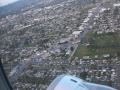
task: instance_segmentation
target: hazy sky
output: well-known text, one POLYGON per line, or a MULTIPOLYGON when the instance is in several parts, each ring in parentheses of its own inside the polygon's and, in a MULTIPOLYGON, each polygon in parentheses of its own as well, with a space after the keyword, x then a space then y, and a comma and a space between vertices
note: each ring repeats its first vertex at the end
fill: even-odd
POLYGON ((0 6, 4 6, 14 2, 19 0, 0 0, 0 6))

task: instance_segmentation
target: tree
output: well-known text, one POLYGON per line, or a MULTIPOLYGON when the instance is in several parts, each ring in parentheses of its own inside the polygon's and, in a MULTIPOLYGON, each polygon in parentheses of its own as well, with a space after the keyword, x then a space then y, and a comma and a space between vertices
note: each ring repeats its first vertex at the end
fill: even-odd
POLYGON ((86 72, 82 72, 81 74, 80 72, 80 77, 85 80, 87 77, 88 73, 86 72))
POLYGON ((74 49, 74 47, 71 47, 70 50, 73 51, 74 49))

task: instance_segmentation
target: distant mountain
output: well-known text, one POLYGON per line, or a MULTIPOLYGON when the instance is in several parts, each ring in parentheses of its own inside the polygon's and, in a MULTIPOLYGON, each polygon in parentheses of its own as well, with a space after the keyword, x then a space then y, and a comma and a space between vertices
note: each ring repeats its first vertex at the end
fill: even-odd
POLYGON ((20 10, 26 7, 27 6, 32 5, 41 0, 20 0, 16 2, 8 5, 6 6, 0 7, 0 18, 5 16, 9 14, 13 14, 14 13, 22 11, 20 10))

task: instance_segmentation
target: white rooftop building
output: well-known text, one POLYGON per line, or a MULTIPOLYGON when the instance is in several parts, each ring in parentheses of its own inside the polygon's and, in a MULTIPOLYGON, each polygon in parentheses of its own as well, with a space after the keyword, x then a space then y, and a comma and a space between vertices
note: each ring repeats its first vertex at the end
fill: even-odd
POLYGON ((81 35, 79 34, 83 31, 75 31, 71 34, 76 35, 81 35))
POLYGON ((79 28, 79 30, 84 30, 84 28, 82 24, 79 28))
POLYGON ((112 5, 115 7, 119 7, 120 5, 120 3, 117 3, 112 5))
POLYGON ((87 23, 90 19, 88 16, 84 21, 84 23, 87 23))
POLYGON ((107 10, 106 8, 102 8, 100 11, 101 13, 107 10))

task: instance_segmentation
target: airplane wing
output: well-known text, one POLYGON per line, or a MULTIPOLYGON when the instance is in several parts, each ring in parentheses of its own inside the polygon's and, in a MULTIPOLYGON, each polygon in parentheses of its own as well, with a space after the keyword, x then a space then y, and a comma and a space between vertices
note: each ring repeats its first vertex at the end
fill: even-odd
POLYGON ((3 68, 3 65, 0 58, 0 90, 13 90, 7 77, 3 68))

